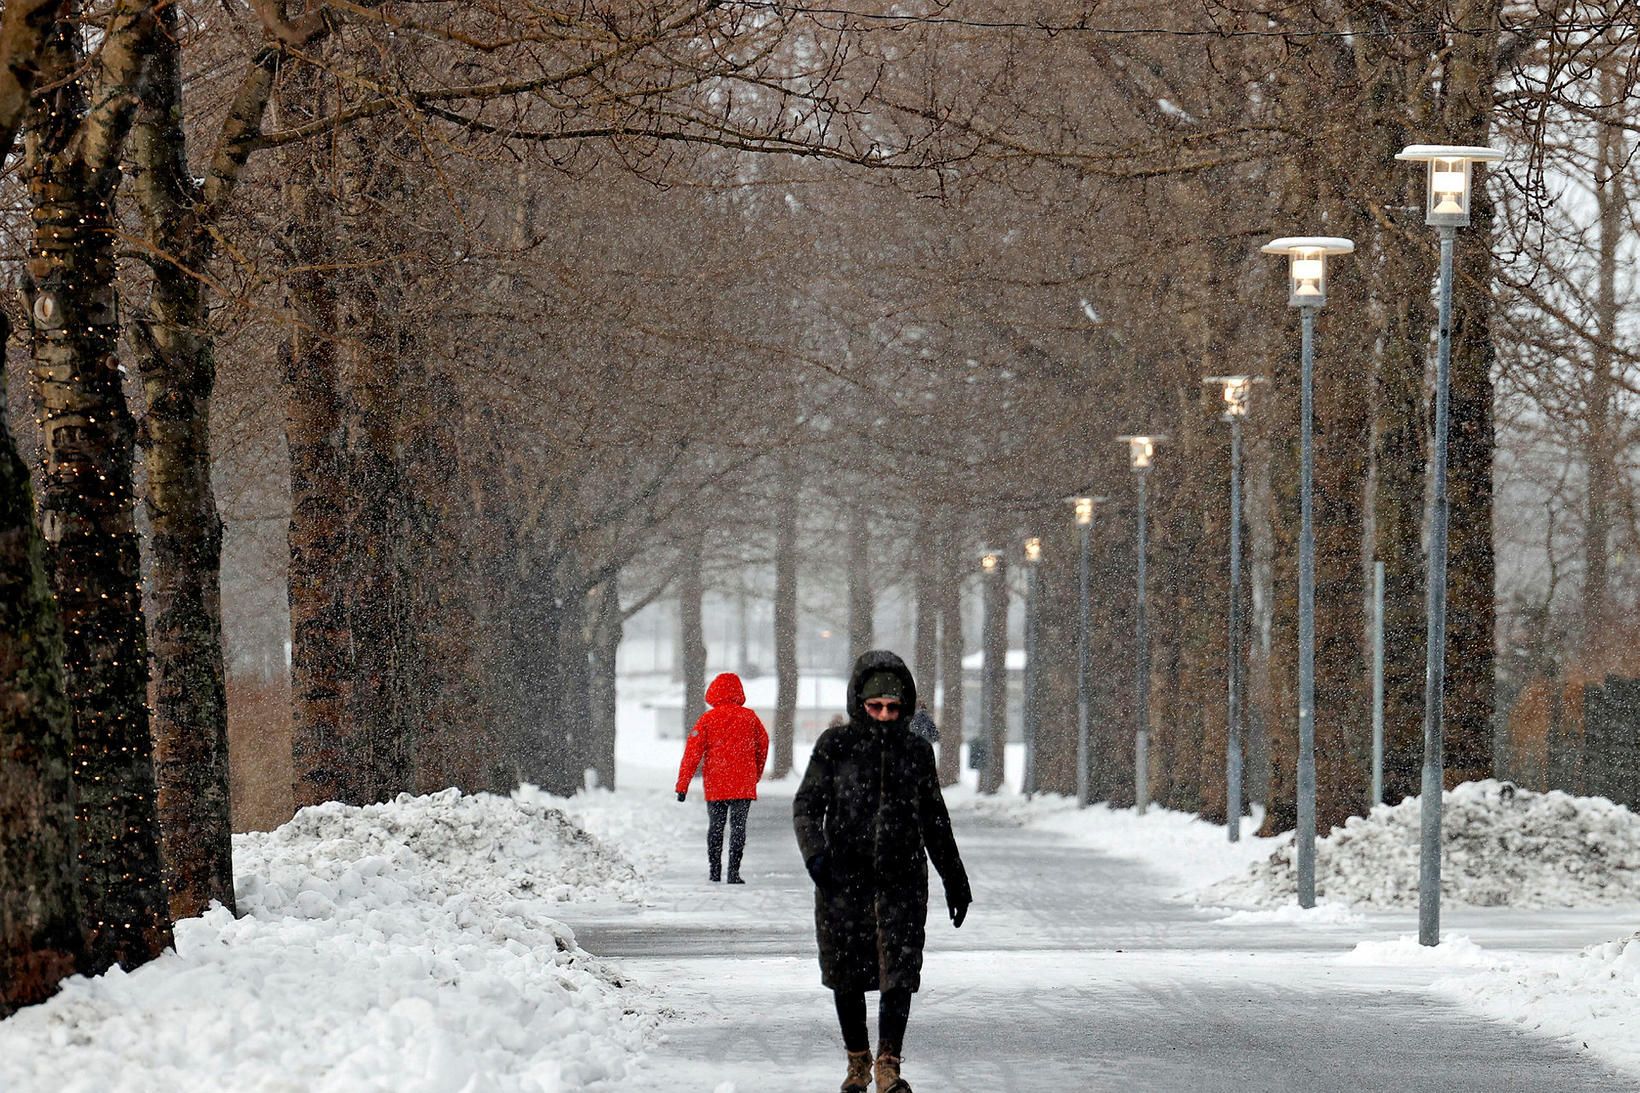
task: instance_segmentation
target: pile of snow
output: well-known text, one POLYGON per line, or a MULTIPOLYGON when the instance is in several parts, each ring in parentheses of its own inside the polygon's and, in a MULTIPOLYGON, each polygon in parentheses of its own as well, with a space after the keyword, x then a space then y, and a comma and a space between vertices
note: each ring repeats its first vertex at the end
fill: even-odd
MULTIPOLYGON (((1578 906, 1640 900, 1640 817, 1606 799, 1526 791, 1504 781, 1468 782, 1444 794, 1442 889, 1444 900, 1475 906, 1578 906)), ((1417 903, 1419 856, 1420 799, 1410 798, 1395 806, 1379 805, 1367 817, 1354 817, 1316 844, 1316 891, 1339 903, 1386 908, 1407 908, 1417 903)), ((1203 903, 1266 907, 1285 904, 1297 892, 1293 843, 1288 835, 1265 861, 1198 894, 1203 903)))
POLYGON ((1423 946, 1414 935, 1405 935, 1393 940, 1367 941, 1357 944, 1353 950, 1336 958, 1339 964, 1363 966, 1490 968, 1500 966, 1501 962, 1465 935, 1443 935, 1437 946, 1423 946))
POLYGON ((1252 836, 1262 817, 1243 818, 1240 841, 1231 843, 1224 825, 1208 823, 1197 816, 1152 805, 1142 817, 1133 808, 1114 808, 1102 803, 1079 809, 1074 798, 1040 794, 1030 798, 1007 796, 979 796, 968 790, 946 789, 946 799, 951 809, 969 809, 994 821, 1063 834, 1079 845, 1114 856, 1139 861, 1164 877, 1168 886, 1182 891, 1207 886, 1245 870, 1250 863, 1267 858, 1279 840, 1252 836))
POLYGON ((361 808, 330 804, 304 810, 276 832, 235 837, 238 919, 219 908, 177 924, 175 950, 132 972, 69 980, 57 997, 0 1023, 0 1089, 71 1091, 227 1089, 439 1093, 481 1089, 513 1093, 560 1093, 623 1077, 651 1026, 613 974, 577 946, 571 931, 547 912, 566 900, 629 895, 641 885, 632 867, 558 812, 532 799, 460 794, 454 790, 361 808))
POLYGON ((1296 899, 1281 906, 1267 909, 1237 910, 1215 921, 1224 925, 1356 925, 1365 921, 1364 916, 1345 905, 1319 899, 1313 908, 1301 908, 1296 899))
POLYGON ((1518 1024, 1526 1030, 1568 1039, 1574 1048, 1581 1045, 1619 1066, 1640 1072, 1640 1039, 1635 1038, 1636 1013, 1640 1011, 1640 933, 1619 940, 1589 947, 1577 955, 1518 959, 1488 972, 1438 981, 1435 988, 1456 996, 1486 1015, 1518 1024))

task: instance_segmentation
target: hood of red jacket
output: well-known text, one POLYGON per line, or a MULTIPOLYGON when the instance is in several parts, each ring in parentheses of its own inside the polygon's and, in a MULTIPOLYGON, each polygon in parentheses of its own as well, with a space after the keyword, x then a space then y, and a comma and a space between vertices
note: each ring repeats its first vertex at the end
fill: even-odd
POLYGON ((722 673, 715 678, 707 688, 705 696, 707 703, 712 707, 745 705, 745 693, 740 679, 735 673, 722 673))

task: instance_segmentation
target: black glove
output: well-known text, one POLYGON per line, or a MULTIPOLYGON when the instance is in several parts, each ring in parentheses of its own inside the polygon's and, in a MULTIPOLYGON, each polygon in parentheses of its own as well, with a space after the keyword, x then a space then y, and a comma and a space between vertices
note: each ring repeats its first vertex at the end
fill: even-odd
POLYGON ((970 903, 969 899, 963 899, 959 902, 955 901, 948 901, 948 911, 954 928, 960 928, 965 920, 970 903))
POLYGON ((805 863, 807 871, 817 887, 823 888, 827 886, 827 865, 825 852, 821 851, 810 857, 805 863))
POLYGON ((684 802, 686 799, 686 792, 682 791, 677 793, 677 800, 680 802, 684 802))

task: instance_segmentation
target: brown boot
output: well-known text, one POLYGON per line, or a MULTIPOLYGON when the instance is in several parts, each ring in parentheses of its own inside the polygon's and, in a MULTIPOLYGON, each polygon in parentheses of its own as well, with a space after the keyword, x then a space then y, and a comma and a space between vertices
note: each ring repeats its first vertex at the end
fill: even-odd
POLYGON ((870 1050, 856 1052, 848 1051, 848 1067, 847 1074, 840 1089, 840 1093, 869 1093, 869 1084, 871 1080, 872 1058, 870 1050))
POLYGON ((911 1087, 900 1075, 900 1057, 886 1054, 878 1055, 875 1065, 875 1076, 877 1093, 912 1093, 911 1087))

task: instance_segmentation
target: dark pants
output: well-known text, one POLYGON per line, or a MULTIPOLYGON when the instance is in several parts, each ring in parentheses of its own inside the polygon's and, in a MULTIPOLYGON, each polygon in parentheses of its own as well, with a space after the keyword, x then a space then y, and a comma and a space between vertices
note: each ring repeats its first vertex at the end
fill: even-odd
MULTIPOLYGON (((913 992, 903 989, 892 989, 881 991, 879 1009, 879 1041, 878 1054, 900 1058, 913 992)), ((869 1051, 865 995, 861 992, 835 991, 834 999, 846 1049, 851 1052, 869 1051)))
POLYGON ((709 823, 707 842, 710 880, 716 881, 720 879, 721 862, 725 824, 730 826, 730 835, 728 874, 731 879, 738 879, 745 845, 747 818, 751 800, 747 799, 708 801, 709 823))

